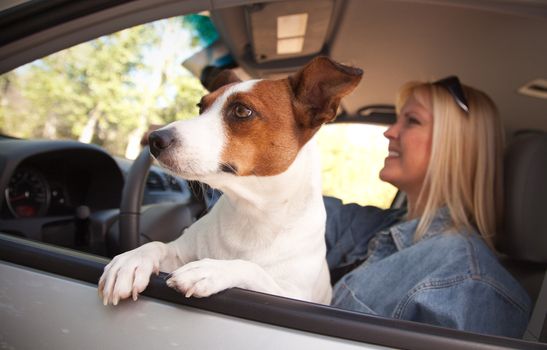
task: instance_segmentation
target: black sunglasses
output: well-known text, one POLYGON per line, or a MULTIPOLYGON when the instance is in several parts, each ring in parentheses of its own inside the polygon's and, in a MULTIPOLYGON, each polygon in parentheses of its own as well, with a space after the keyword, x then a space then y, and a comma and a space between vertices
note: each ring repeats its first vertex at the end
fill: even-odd
POLYGON ((441 86, 448 90, 448 91, 452 96, 457 104, 464 112, 469 113, 469 106, 464 94, 462 86, 457 76, 451 76, 444 78, 437 81, 433 82, 433 85, 441 86))

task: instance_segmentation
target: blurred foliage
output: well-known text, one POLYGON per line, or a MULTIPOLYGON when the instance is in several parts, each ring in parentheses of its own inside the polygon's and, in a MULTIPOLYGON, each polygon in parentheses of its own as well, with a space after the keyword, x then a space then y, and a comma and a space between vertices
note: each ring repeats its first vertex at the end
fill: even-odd
POLYGON ((198 114, 196 104, 205 91, 197 79, 190 75, 180 64, 182 60, 181 55, 197 50, 192 37, 179 19, 170 19, 135 27, 96 39, 56 53, 0 76, 0 132, 12 136, 27 138, 75 139, 100 145, 117 155, 127 154, 128 143, 132 133, 138 138, 150 124, 165 124, 177 119, 186 119, 198 114))
POLYGON ((344 203, 357 203, 363 205, 372 205, 384 208, 388 208, 391 204, 397 191, 395 187, 379 179, 379 172, 383 167, 388 147, 387 139, 383 135, 385 127, 372 125, 358 124, 328 124, 321 128, 316 137, 322 156, 321 162, 322 166, 323 194, 332 196, 342 199, 344 203))

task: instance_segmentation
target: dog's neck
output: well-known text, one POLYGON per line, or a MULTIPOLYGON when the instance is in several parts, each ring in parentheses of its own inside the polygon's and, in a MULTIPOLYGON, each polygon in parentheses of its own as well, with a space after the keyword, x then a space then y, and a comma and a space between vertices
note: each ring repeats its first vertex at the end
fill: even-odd
POLYGON ((286 211, 289 206, 304 206, 312 200, 318 200, 321 195, 321 184, 319 155, 315 140, 312 139, 304 145, 293 162, 286 171, 280 174, 271 176, 237 176, 229 174, 217 174, 208 176, 201 180, 216 189, 221 190, 230 202, 235 206, 242 205, 249 210, 255 209, 259 212, 267 210, 269 212, 280 210, 286 211))

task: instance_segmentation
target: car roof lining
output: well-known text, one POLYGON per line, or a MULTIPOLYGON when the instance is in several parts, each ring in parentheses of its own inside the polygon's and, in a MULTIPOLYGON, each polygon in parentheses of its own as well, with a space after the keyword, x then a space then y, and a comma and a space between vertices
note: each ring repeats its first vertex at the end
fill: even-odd
MULTIPOLYGON (((397 89, 408 80, 435 80, 455 73, 467 84, 486 91, 498 105, 509 137, 520 128, 540 129, 547 130, 547 119, 545 115, 545 101, 520 95, 517 90, 529 81, 522 81, 523 75, 533 79, 547 77, 547 67, 544 63, 547 56, 547 41, 543 33, 547 33, 547 6, 536 1, 492 1, 436 0, 392 1, 333 0, 334 4, 331 23, 323 48, 318 54, 325 54, 340 62, 356 65, 364 69, 363 81, 352 94, 341 101, 347 115, 355 115, 363 106, 393 103, 397 89), (525 121, 514 116, 526 115, 525 121), (505 40, 517 37, 525 40, 505 40), (373 33, 383 33, 379 37, 373 33), (505 60, 497 59, 503 55, 505 60), (429 28, 439 28, 433 31, 429 28)), ((293 57, 282 60, 258 63, 250 52, 252 45, 249 25, 244 12, 245 6, 216 10, 211 12, 212 19, 237 62, 254 77, 279 78, 295 70, 309 60, 311 56, 293 57)), ((313 12, 313 2, 308 11, 313 12)))
MULTIPOLYGON (((530 129, 547 130, 547 119, 545 115, 545 100, 520 95, 517 89, 534 79, 547 77, 547 67, 544 63, 547 56, 547 41, 544 34, 547 30, 547 3, 534 0, 501 0, 485 1, 449 0, 414 0, 410 1, 390 0, 333 0, 335 4, 334 24, 327 37, 329 41, 322 52, 341 62, 362 67, 365 72, 363 81, 352 94, 344 99, 343 104, 346 113, 352 115, 363 106, 374 104, 391 104, 399 85, 409 80, 429 80, 452 74, 458 74, 462 81, 487 92, 498 104, 508 139, 517 129, 530 129), (341 45, 342 40, 351 41, 353 45, 341 45), (381 39, 369 33, 382 33, 381 39), (432 26, 440 30, 427 31, 432 26), (505 40, 517 37, 524 40, 505 40)), ((233 5, 247 6, 255 2, 248 0, 213 0, 206 2, 195 0, 188 1, 158 0, 153 3, 146 1, 100 0, 104 10, 98 11, 97 2, 83 2, 76 10, 69 7, 58 8, 58 1, 45 2, 53 7, 41 11, 54 18, 43 24, 43 30, 35 34, 22 33, 12 41, 0 47, 0 73, 74 44, 135 25, 163 18, 208 10, 214 18, 217 11, 237 12, 242 9, 233 5)), ((269 62, 263 72, 250 61, 246 62, 236 59, 240 65, 252 68, 255 75, 273 75, 276 70, 281 76, 307 61, 309 57, 295 57, 283 62, 269 62)), ((218 28, 226 41, 233 35, 239 41, 246 31, 245 21, 220 23, 218 28)), ((23 16, 16 26, 31 27, 44 20, 41 13, 35 16, 23 16)), ((28 4, 24 3, 10 10, 21 10, 28 4)), ((6 13, 2 12, 0 18, 6 19, 6 13)))

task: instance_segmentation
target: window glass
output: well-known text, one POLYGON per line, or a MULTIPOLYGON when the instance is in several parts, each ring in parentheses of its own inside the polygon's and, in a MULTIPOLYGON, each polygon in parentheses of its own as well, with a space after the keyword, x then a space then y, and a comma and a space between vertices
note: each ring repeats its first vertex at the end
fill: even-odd
POLYGON ((357 203, 363 205, 372 205, 384 208, 390 207, 397 191, 395 187, 379 179, 379 172, 383 167, 388 148, 388 140, 382 135, 387 127, 383 126, 364 124, 329 124, 322 127, 316 137, 321 153, 323 190, 324 194, 342 199, 344 203, 357 203))
POLYGON ((0 77, 0 134, 23 138, 70 139, 101 145, 114 155, 135 158, 140 150, 140 139, 150 124, 163 125, 175 120, 185 119, 197 115, 197 103, 205 91, 199 81, 181 65, 184 60, 216 39, 218 35, 207 16, 192 15, 162 20, 134 27, 89 41, 32 62, 0 77))

